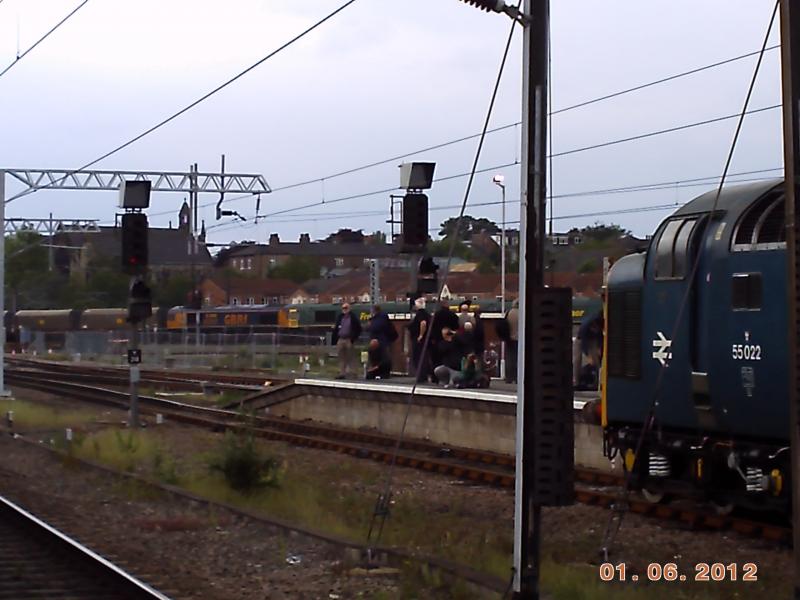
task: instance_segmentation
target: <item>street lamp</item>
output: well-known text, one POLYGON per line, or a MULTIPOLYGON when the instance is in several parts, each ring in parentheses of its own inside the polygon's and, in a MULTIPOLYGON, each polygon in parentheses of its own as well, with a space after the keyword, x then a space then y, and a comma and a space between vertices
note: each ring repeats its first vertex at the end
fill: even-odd
MULTIPOLYGON (((492 181, 501 188, 502 197, 501 232, 501 311, 505 317, 506 279, 506 229, 505 206, 505 194, 504 175, 500 174, 493 175, 492 181)), ((500 378, 505 379, 505 372, 506 368, 505 361, 505 342, 501 342, 500 378)))

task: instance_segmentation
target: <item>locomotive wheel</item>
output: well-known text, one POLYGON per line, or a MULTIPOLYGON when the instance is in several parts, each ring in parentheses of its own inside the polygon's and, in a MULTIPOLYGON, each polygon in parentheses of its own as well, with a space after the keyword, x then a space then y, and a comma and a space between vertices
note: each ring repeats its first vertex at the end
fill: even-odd
POLYGON ((661 490, 655 490, 649 489, 642 487, 641 492, 646 501, 651 504, 658 504, 662 503, 666 500, 667 496, 665 492, 661 490))
POLYGON ((716 514, 720 516, 726 516, 732 513, 734 506, 733 502, 727 499, 723 498, 712 498, 710 501, 711 506, 716 514))

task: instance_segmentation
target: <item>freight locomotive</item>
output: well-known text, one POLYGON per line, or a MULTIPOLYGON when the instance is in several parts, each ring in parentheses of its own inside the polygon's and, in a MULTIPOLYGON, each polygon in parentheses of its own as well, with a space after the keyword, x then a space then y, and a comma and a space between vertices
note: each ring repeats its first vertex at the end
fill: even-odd
POLYGON ((601 408, 606 454, 612 457, 619 453, 635 487, 654 503, 673 493, 691 492, 712 502, 721 513, 739 505, 788 511, 790 504, 790 477, 786 255, 783 181, 775 180, 725 188, 715 205, 716 190, 700 196, 676 211, 658 227, 646 251, 621 258, 608 275, 605 366, 601 408))

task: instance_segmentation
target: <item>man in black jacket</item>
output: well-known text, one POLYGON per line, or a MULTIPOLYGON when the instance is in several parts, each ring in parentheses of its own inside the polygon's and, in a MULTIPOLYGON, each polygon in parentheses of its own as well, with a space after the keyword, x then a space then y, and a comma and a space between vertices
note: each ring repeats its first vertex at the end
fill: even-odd
POLYGON ((338 316, 332 332, 332 343, 336 346, 339 360, 340 372, 336 377, 338 379, 345 379, 350 373, 355 352, 354 345, 361 333, 361 324, 358 316, 351 313, 349 304, 345 303, 341 307, 342 311, 338 316))
POLYGON ((391 367, 391 361, 388 354, 377 339, 374 338, 370 340, 368 348, 368 361, 366 375, 366 379, 370 380, 375 379, 386 379, 390 377, 391 367))
MULTIPOLYGON (((439 299, 440 307, 434 314, 431 320, 431 327, 432 327, 430 344, 431 364, 435 367, 442 364, 439 347, 443 339, 442 331, 446 328, 456 331, 459 327, 459 320, 457 315, 450 310, 449 304, 446 299, 439 299)), ((435 373, 433 379, 435 384, 437 382, 435 373)))
POLYGON ((414 304, 416 311, 413 319, 408 327, 411 349, 411 361, 412 371, 417 377, 417 382, 423 382, 427 380, 430 369, 430 351, 427 352, 423 362, 422 357, 424 344, 427 334, 431 316, 425 308, 425 298, 417 298, 414 304))

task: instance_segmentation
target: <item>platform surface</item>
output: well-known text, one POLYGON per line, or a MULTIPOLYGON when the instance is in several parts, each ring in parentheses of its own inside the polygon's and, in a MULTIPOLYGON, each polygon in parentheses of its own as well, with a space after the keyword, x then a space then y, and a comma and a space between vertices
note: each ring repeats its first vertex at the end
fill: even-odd
MULTIPOLYGON (((421 383, 416 386, 415 394, 422 395, 485 401, 512 404, 517 403, 517 385, 503 382, 492 381, 492 388, 486 389, 468 389, 446 388, 428 383, 421 383)), ((352 379, 297 378, 293 381, 297 384, 311 386, 364 391, 383 392, 403 394, 410 394, 414 388, 412 377, 395 377, 384 380, 367 381, 352 379)), ((600 394, 596 391, 574 391, 573 406, 575 410, 581 410, 588 401, 598 398, 600 394)))

